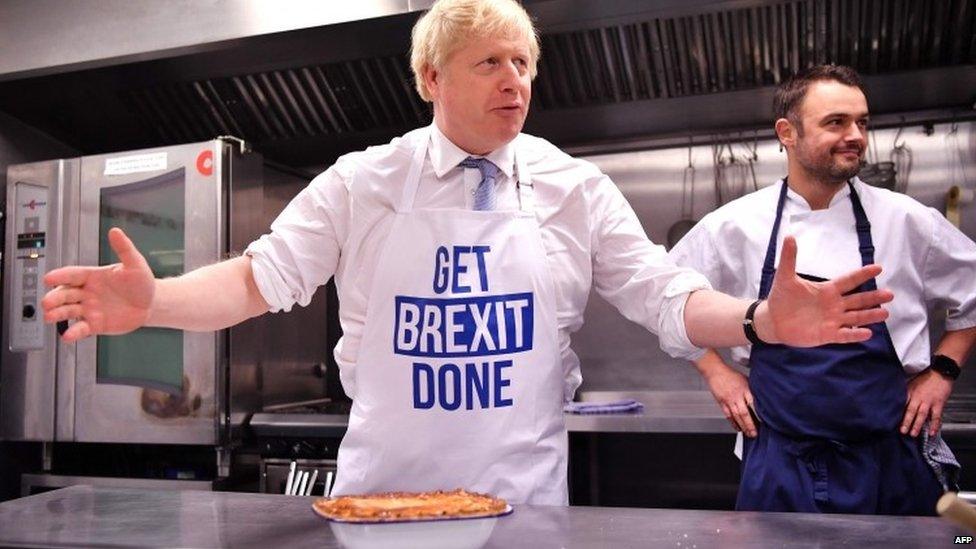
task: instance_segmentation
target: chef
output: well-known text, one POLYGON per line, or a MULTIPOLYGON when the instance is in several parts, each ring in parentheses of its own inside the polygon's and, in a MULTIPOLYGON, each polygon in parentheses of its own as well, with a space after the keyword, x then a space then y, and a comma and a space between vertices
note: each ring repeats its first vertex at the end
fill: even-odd
POLYGON ((878 280, 867 281, 857 291, 871 291, 881 284, 896 293, 887 322, 871 325, 872 336, 867 341, 802 349, 765 341, 760 334, 750 333, 750 344, 733 348, 733 360, 750 368, 748 381, 712 350, 695 362, 728 418, 749 437, 745 444, 737 508, 745 510, 901 514, 934 514, 936 499, 954 487, 958 464, 939 434, 944 405, 976 338, 976 245, 938 212, 906 196, 866 185, 856 177, 866 149, 868 106, 859 76, 847 66, 823 65, 808 70, 783 83, 774 96, 775 132, 788 157, 788 176, 777 183, 732 202, 705 217, 670 252, 676 263, 702 271, 719 291, 766 301, 789 234, 801 244, 795 269, 810 280, 829 280, 852 268, 877 262, 886 266, 878 280), (947 313, 945 334, 930 355, 927 311, 933 308, 947 313))
MULTIPOLYGON (((567 504, 567 435, 561 409, 580 383, 579 361, 569 347, 569 334, 578 329, 591 285, 627 317, 659 335, 664 350, 690 358, 698 345, 728 346, 746 341, 741 326, 749 302, 711 291, 702 275, 670 263, 663 248, 649 242, 634 213, 614 184, 592 164, 571 158, 546 141, 520 133, 528 109, 539 52, 537 35, 525 10, 513 0, 441 0, 413 27, 411 60, 419 96, 433 104, 433 123, 383 145, 343 156, 296 197, 272 225, 271 232, 248 246, 245 255, 167 280, 154 280, 141 255, 121 230, 110 230, 109 239, 122 263, 106 267, 69 267, 50 272, 44 281, 55 288, 44 297, 45 321, 76 320, 63 336, 67 342, 97 334, 122 333, 144 325, 199 330, 221 329, 257 315, 307 304, 316 288, 334 276, 341 304, 340 319, 344 335, 335 352, 344 388, 353 400, 347 432, 339 450, 335 494, 464 488, 491 493, 517 503, 567 504)), ((766 339, 804 345, 860 340, 871 335, 866 325, 883 320, 888 313, 874 306, 892 299, 886 289, 850 299, 841 294, 880 272, 880 266, 860 267, 846 277, 826 284, 811 284, 785 271, 774 283, 775 297, 755 311, 756 330, 766 339)), ((790 241, 784 251, 791 258, 796 246, 790 241)))

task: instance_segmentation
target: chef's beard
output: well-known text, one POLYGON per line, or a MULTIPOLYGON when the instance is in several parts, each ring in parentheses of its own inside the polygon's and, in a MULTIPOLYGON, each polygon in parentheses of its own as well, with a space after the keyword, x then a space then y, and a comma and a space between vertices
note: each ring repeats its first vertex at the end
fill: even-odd
POLYGON ((833 154, 853 147, 836 147, 830 150, 826 156, 811 158, 807 153, 806 149, 801 146, 797 148, 797 159, 800 164, 810 175, 813 179, 831 187, 838 186, 846 182, 858 174, 863 164, 863 149, 858 149, 859 161, 851 166, 834 160, 833 154))

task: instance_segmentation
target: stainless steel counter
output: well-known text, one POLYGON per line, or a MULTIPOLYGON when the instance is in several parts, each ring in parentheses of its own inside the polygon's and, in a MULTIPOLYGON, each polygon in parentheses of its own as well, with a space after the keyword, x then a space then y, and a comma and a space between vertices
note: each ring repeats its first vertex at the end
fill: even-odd
MULTIPOLYGON (((311 498, 271 495, 190 491, 171 492, 75 486, 0 504, 0 546, 63 547, 289 547, 340 548, 331 524, 311 512, 311 498)), ((484 548, 551 547, 670 547, 684 549, 720 547, 932 547, 952 545, 956 535, 967 535, 944 520, 932 517, 888 517, 584 507, 519 506, 508 516, 496 519, 484 548)), ((443 541, 446 526, 428 522, 424 532, 410 534, 443 541)))
MULTIPOLYGON (((570 432, 613 433, 679 433, 730 434, 735 433, 710 394, 706 391, 635 391, 631 392, 586 392, 581 395, 582 401, 605 402, 631 397, 645 404, 644 411, 636 413, 590 415, 565 414, 566 426, 570 432)), ((303 436, 341 437, 345 432, 348 416, 331 414, 308 414, 262 413, 251 417, 250 428, 259 436, 303 436)), ((976 433, 976 398, 956 395, 950 400, 946 407, 944 429, 946 433, 976 433)))

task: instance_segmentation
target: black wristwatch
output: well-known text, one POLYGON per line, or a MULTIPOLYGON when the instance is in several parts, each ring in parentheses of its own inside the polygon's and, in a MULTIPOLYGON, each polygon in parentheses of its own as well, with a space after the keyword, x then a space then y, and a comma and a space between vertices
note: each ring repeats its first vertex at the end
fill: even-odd
POLYGON ((957 362, 951 358, 944 355, 933 355, 930 364, 930 368, 950 380, 955 380, 959 377, 961 370, 957 362))
POLYGON ((754 326, 754 315, 757 308, 762 301, 763 300, 756 300, 748 307, 742 323, 745 335, 750 343, 755 344, 759 344, 764 343, 758 336, 754 326))

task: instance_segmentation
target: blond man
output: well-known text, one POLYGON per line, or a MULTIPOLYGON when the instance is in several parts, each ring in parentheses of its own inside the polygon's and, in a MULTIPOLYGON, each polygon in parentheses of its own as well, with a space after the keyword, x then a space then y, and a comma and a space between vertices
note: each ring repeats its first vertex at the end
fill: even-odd
MULTIPOLYGON (((335 351, 344 388, 353 400, 348 431, 340 446, 335 493, 464 488, 493 493, 516 503, 567 504, 567 438, 561 409, 580 383, 579 362, 569 347, 569 335, 578 328, 591 285, 629 318, 659 335, 663 349, 677 356, 693 356, 697 345, 726 346, 745 342, 741 323, 749 304, 711 291, 702 276, 670 264, 663 249, 649 242, 631 208, 610 180, 591 164, 569 157, 544 140, 519 133, 528 112, 539 49, 535 30, 525 10, 512 0, 442 0, 418 21, 413 34, 412 65, 420 96, 433 104, 434 122, 383 145, 344 156, 300 193, 245 255, 171 279, 156 281, 133 244, 116 228, 108 236, 122 263, 104 268, 70 267, 48 273, 45 283, 60 286, 43 300, 46 321, 76 320, 63 336, 68 342, 98 334, 123 333, 144 325, 200 330, 221 329, 260 314, 306 304, 317 287, 334 275, 339 293, 343 337, 335 351)), ((754 310, 754 327, 763 339, 805 345, 862 339, 871 332, 859 326, 884 319, 883 309, 867 309, 892 297, 882 290, 851 301, 841 294, 879 271, 873 265, 829 284, 808 284, 784 268, 769 302, 754 310)))

